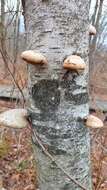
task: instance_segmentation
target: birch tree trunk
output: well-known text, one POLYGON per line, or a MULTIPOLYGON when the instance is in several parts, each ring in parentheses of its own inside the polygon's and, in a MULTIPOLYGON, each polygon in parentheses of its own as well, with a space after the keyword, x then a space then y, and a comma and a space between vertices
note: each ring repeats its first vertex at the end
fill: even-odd
MULTIPOLYGON (((89 132, 82 122, 78 121, 79 117, 84 118, 88 113, 88 95, 87 91, 88 69, 88 40, 87 31, 89 23, 88 19, 89 9, 89 0, 71 0, 73 1, 65 0, 26 0, 24 3, 24 12, 27 34, 27 49, 34 49, 40 52, 48 58, 48 66, 37 67, 33 66, 29 66, 29 78, 30 106, 29 110, 31 114, 33 129, 36 130, 42 142, 55 159, 62 167, 88 190, 91 190, 90 160, 90 141, 89 132), (63 68, 63 60, 68 56, 74 53, 79 53, 87 65, 87 69, 79 75, 75 73, 69 73, 66 79, 63 78, 65 72, 63 68)), ((77 190, 81 189, 71 181, 67 177, 61 170, 57 168, 53 162, 44 154, 37 142, 36 143, 35 147, 36 155, 36 161, 37 159, 39 188, 41 190, 77 190)))

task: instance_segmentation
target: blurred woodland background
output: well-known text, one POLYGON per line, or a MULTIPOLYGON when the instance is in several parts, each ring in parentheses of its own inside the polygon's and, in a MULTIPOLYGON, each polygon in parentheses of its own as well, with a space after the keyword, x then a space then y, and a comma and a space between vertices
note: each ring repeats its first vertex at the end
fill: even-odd
MULTIPOLYGON (((27 98, 27 67, 25 63, 20 59, 20 53, 26 49, 26 42, 27 34, 25 30, 23 13, 24 14, 20 0, 1 0, 0 9, 0 112, 9 108, 20 107, 26 105, 25 99, 25 95, 27 98)), ((14 136, 13 131, 6 130, 4 126, 0 128, 0 183, 5 189, 10 190, 31 190, 35 189, 36 181, 36 176, 34 160, 29 136, 27 131, 25 129, 14 136), (23 135, 23 140, 21 141, 21 145, 17 150, 17 145, 18 141, 17 139, 19 135, 23 135)), ((96 29, 97 35, 89 37, 89 44, 90 52, 89 56, 90 68, 89 80, 90 98, 90 111, 94 114, 98 116, 102 119, 104 119, 107 113, 107 0, 90 0, 90 14, 89 16, 90 22, 96 29)), ((91 157, 92 163, 93 185, 93 190, 107 190, 107 131, 106 127, 100 130, 95 130, 97 129, 91 131, 91 157)))

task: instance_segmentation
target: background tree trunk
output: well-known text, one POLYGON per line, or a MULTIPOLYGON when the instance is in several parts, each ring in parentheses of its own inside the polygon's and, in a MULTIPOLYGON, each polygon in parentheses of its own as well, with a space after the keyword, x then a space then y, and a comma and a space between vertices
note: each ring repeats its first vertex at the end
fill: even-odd
POLYGON ((97 14, 99 6, 98 4, 98 0, 96 0, 95 7, 94 8, 94 12, 91 19, 92 20, 92 24, 94 27, 95 23, 97 14))
MULTIPOLYGON (((97 8, 96 6, 95 8, 95 15, 96 13, 97 12, 96 20, 93 16, 92 20, 92 24, 95 26, 97 33, 99 30, 99 26, 102 13, 103 4, 104 0, 100 0, 99 7, 97 8), (98 9, 98 13, 96 10, 96 9, 98 9)), ((92 47, 92 52, 95 51, 97 45, 97 41, 98 35, 95 35, 93 38, 91 43, 92 47)))
POLYGON ((94 65, 94 60, 95 54, 97 47, 97 43, 99 35, 98 36, 99 32, 99 25, 101 25, 100 22, 101 17, 102 13, 103 4, 104 0, 96 0, 95 10, 93 15, 91 19, 92 21, 92 25, 94 25, 96 29, 97 33, 95 36, 90 36, 90 57, 89 55, 90 59, 89 58, 90 62, 90 72, 91 74, 93 70, 94 72, 94 67, 96 67, 96 65, 94 65))
MULTIPOLYGON (((58 163, 72 176, 89 190, 91 189, 90 160, 90 141, 88 129, 77 119, 80 117, 82 118, 88 114, 88 95, 87 90, 88 56, 88 40, 87 31, 89 23, 88 19, 89 9, 89 0, 75 0, 71 1, 67 0, 35 0, 26 0, 24 5, 25 9, 25 17, 27 34, 27 49, 35 49, 45 55, 48 60, 48 67, 45 66, 41 67, 29 66, 29 81, 30 103, 30 109, 31 117, 34 131, 35 129, 42 142, 58 163), (75 73, 69 73, 67 79, 63 79, 65 71, 63 69, 63 61, 65 57, 74 53, 74 52, 80 54, 87 64, 87 68, 84 73, 80 74, 79 76, 75 73)), ((56 167, 53 163, 42 151, 37 142, 35 146, 39 180, 39 186, 40 190, 79 190, 80 188, 68 179, 66 175, 56 167)))

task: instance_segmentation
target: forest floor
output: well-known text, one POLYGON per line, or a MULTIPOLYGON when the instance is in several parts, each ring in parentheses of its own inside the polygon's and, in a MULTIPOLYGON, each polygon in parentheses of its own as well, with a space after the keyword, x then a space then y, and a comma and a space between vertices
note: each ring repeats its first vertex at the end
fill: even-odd
MULTIPOLYGON (((8 129, 4 126, 0 126, 0 190, 34 190, 37 185, 36 167, 34 158, 31 138, 31 134, 28 129, 23 129, 14 131, 13 129, 8 129)), ((92 130, 90 131, 91 135, 91 156, 92 170, 93 190, 107 190, 107 124, 105 124, 105 129, 92 130)), ((104 101, 104 106, 107 101, 107 66, 106 64, 107 60, 107 56, 103 55, 97 55, 95 64, 96 66, 91 73, 90 78, 91 105, 92 108, 95 108, 96 112, 94 114, 101 118, 103 120, 107 114, 107 113, 102 111, 97 107, 96 102, 97 100, 104 101)), ((18 75, 16 71, 16 81, 18 81, 19 86, 23 89, 26 85, 27 77, 26 68, 22 63, 22 67, 17 66, 16 70, 18 70, 18 75)), ((12 85, 10 78, 6 73, 4 78, 4 73, 5 69, 2 63, 0 67, 1 68, 0 73, 0 86, 8 85, 12 85)), ((0 100, 0 112, 1 112, 10 108, 15 108, 17 104, 13 101, 8 101, 0 100)))
MULTIPOLYGON (((37 187, 36 174, 36 166, 33 154, 33 150, 31 138, 31 134, 29 130, 27 129, 13 130, 15 129, 9 129, 4 126, 0 126, 0 190, 35 190, 36 185, 37 187)), ((2 101, 0 101, 0 112, 8 109, 11 104, 11 107, 14 107, 13 103, 2 101)))
MULTIPOLYGON (((15 129, 9 129, 4 126, 0 126, 0 190, 33 190, 37 187, 37 183, 36 166, 34 157, 33 152, 33 147, 31 137, 31 132, 27 129, 13 130, 15 129)), ((4 89, 8 90, 11 86, 12 92, 8 93, 6 99, 6 93, 8 92, 3 92, 4 98, 3 98, 1 93, 0 104, 0 112, 2 112, 6 110, 20 107, 20 105, 17 101, 18 96, 17 95, 13 93, 14 89, 14 85, 12 80, 3 63, 1 59, 0 64, 0 88, 4 87, 4 89), (10 97, 14 94, 16 99, 16 100, 10 97)), ((15 65, 15 79, 19 86, 22 90, 27 87, 26 86, 27 78, 26 65, 22 64, 18 64, 17 67, 15 65)), ((13 67, 10 63, 9 67, 11 71, 13 71, 13 67)))
MULTIPOLYGON (((92 113, 97 116, 103 120, 107 117, 107 54, 106 52, 100 53, 101 52, 96 52, 96 53, 94 56, 94 65, 92 66, 92 70, 90 70, 90 101, 90 107, 95 109, 95 113, 92 113)), ((92 170, 93 190, 107 190, 107 123, 105 123, 105 125, 103 129, 95 129, 90 131, 91 133, 91 156, 92 170)))

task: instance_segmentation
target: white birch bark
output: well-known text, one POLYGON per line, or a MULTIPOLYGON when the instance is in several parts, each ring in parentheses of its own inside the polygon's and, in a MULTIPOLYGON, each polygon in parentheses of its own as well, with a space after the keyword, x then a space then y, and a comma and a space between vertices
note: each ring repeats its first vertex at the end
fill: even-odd
MULTIPOLYGON (((41 67, 29 66, 29 81, 30 103, 30 109, 33 127, 50 153, 54 156, 57 162, 60 163, 63 168, 78 181, 85 186, 87 190, 91 190, 90 160, 90 138, 88 129, 77 119, 80 117, 82 118, 87 115, 89 110, 88 103, 87 83, 88 77, 88 37, 87 32, 89 23, 88 19, 89 13, 89 0, 34 0, 26 0, 24 5, 25 11, 25 15, 26 29, 28 34, 27 37, 27 49, 35 49, 45 55, 48 60, 48 67, 41 67), (68 78, 64 80, 62 79, 65 72, 63 69, 63 61, 65 57, 74 53, 74 52, 81 55, 87 65, 87 69, 78 76, 76 73, 69 73, 68 78)), ((37 163, 38 167, 39 185, 40 190, 79 190, 80 188, 72 182, 52 163, 43 152, 37 143, 35 146, 37 163)))

